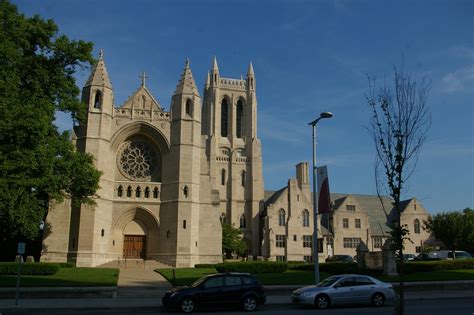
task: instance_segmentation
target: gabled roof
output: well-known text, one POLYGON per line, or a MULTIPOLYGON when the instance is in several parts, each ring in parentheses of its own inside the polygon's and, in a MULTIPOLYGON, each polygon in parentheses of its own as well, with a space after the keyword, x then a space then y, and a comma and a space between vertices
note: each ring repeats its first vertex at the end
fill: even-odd
POLYGON ((91 86, 91 85, 108 87, 108 88, 112 89, 112 85, 109 78, 105 65, 105 63, 103 57, 103 51, 101 50, 100 49, 99 58, 90 75, 87 81, 86 80, 85 86, 91 86))
POLYGON ((264 205, 266 207, 271 204, 272 204, 279 199, 278 198, 287 190, 287 188, 286 186, 276 191, 266 191, 264 192, 264 196, 265 200, 264 205))
POLYGON ((143 83, 125 102, 121 107, 122 108, 132 108, 132 103, 134 107, 136 107, 140 104, 142 95, 143 97, 144 95, 147 101, 148 105, 151 100, 151 104, 154 109, 162 110, 162 108, 158 101, 156 100, 152 94, 146 87, 143 83))

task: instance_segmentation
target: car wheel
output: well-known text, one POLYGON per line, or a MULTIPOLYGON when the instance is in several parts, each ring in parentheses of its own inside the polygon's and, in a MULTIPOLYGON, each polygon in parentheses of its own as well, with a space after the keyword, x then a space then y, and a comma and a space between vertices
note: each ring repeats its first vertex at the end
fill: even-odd
POLYGON ((385 296, 381 293, 376 293, 372 296, 371 303, 373 305, 379 307, 384 305, 385 301, 385 296))
POLYGON ((191 298, 184 298, 183 300, 182 298, 180 305, 181 311, 185 312, 186 313, 191 313, 195 308, 195 304, 193 299, 191 298))
POLYGON ((316 296, 315 301, 314 300, 315 306, 319 309, 324 309, 328 308, 330 304, 330 300, 328 296, 323 294, 316 296))
POLYGON ((245 311, 254 311, 257 307, 257 299, 252 295, 244 297, 244 298, 242 302, 242 305, 245 311))

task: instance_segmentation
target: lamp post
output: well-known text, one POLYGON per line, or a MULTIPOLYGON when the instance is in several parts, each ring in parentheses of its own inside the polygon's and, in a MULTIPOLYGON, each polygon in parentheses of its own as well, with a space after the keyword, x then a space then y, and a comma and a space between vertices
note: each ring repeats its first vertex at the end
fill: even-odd
POLYGON ((334 115, 330 112, 322 112, 318 118, 310 123, 308 124, 312 126, 312 132, 313 154, 313 218, 314 222, 313 243, 313 259, 315 266, 315 284, 319 283, 319 269, 318 246, 318 220, 317 197, 316 175, 317 170, 316 163, 316 125, 321 119, 330 118, 334 115))

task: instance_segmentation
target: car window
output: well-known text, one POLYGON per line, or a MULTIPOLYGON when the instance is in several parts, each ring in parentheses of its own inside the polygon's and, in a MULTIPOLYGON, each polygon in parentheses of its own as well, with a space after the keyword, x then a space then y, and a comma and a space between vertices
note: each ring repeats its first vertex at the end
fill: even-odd
POLYGON ((355 286, 356 284, 353 277, 348 277, 350 278, 346 278, 340 281, 338 285, 340 287, 346 287, 355 286))
POLYGON ((453 258, 453 256, 452 252, 449 252, 447 255, 448 258, 453 258))
POLYGON ((250 277, 242 277, 242 281, 244 285, 248 285, 253 283, 253 279, 250 277))
POLYGON ((340 279, 340 277, 336 277, 338 276, 334 277, 329 277, 323 280, 319 283, 318 282, 317 287, 328 287, 335 283, 336 281, 340 279))
POLYGON ((371 285, 375 284, 370 278, 364 277, 356 277, 355 280, 356 280, 356 284, 360 286, 361 285, 371 285))
POLYGON ((210 288, 219 287, 223 286, 223 277, 215 277, 211 278, 203 284, 205 288, 210 288))
POLYGON ((240 277, 236 276, 226 276, 225 279, 225 286, 240 286, 242 283, 242 281, 240 277))

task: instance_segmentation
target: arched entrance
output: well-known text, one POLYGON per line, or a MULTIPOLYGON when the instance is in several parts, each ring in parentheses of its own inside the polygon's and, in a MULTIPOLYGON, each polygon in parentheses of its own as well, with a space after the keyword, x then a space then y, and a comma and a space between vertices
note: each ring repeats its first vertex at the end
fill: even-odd
POLYGON ((157 250, 159 230, 159 226, 158 221, 155 216, 151 211, 140 207, 136 207, 125 211, 118 217, 114 225, 114 232, 122 241, 122 252, 123 258, 136 259, 147 259, 156 254, 157 250))

